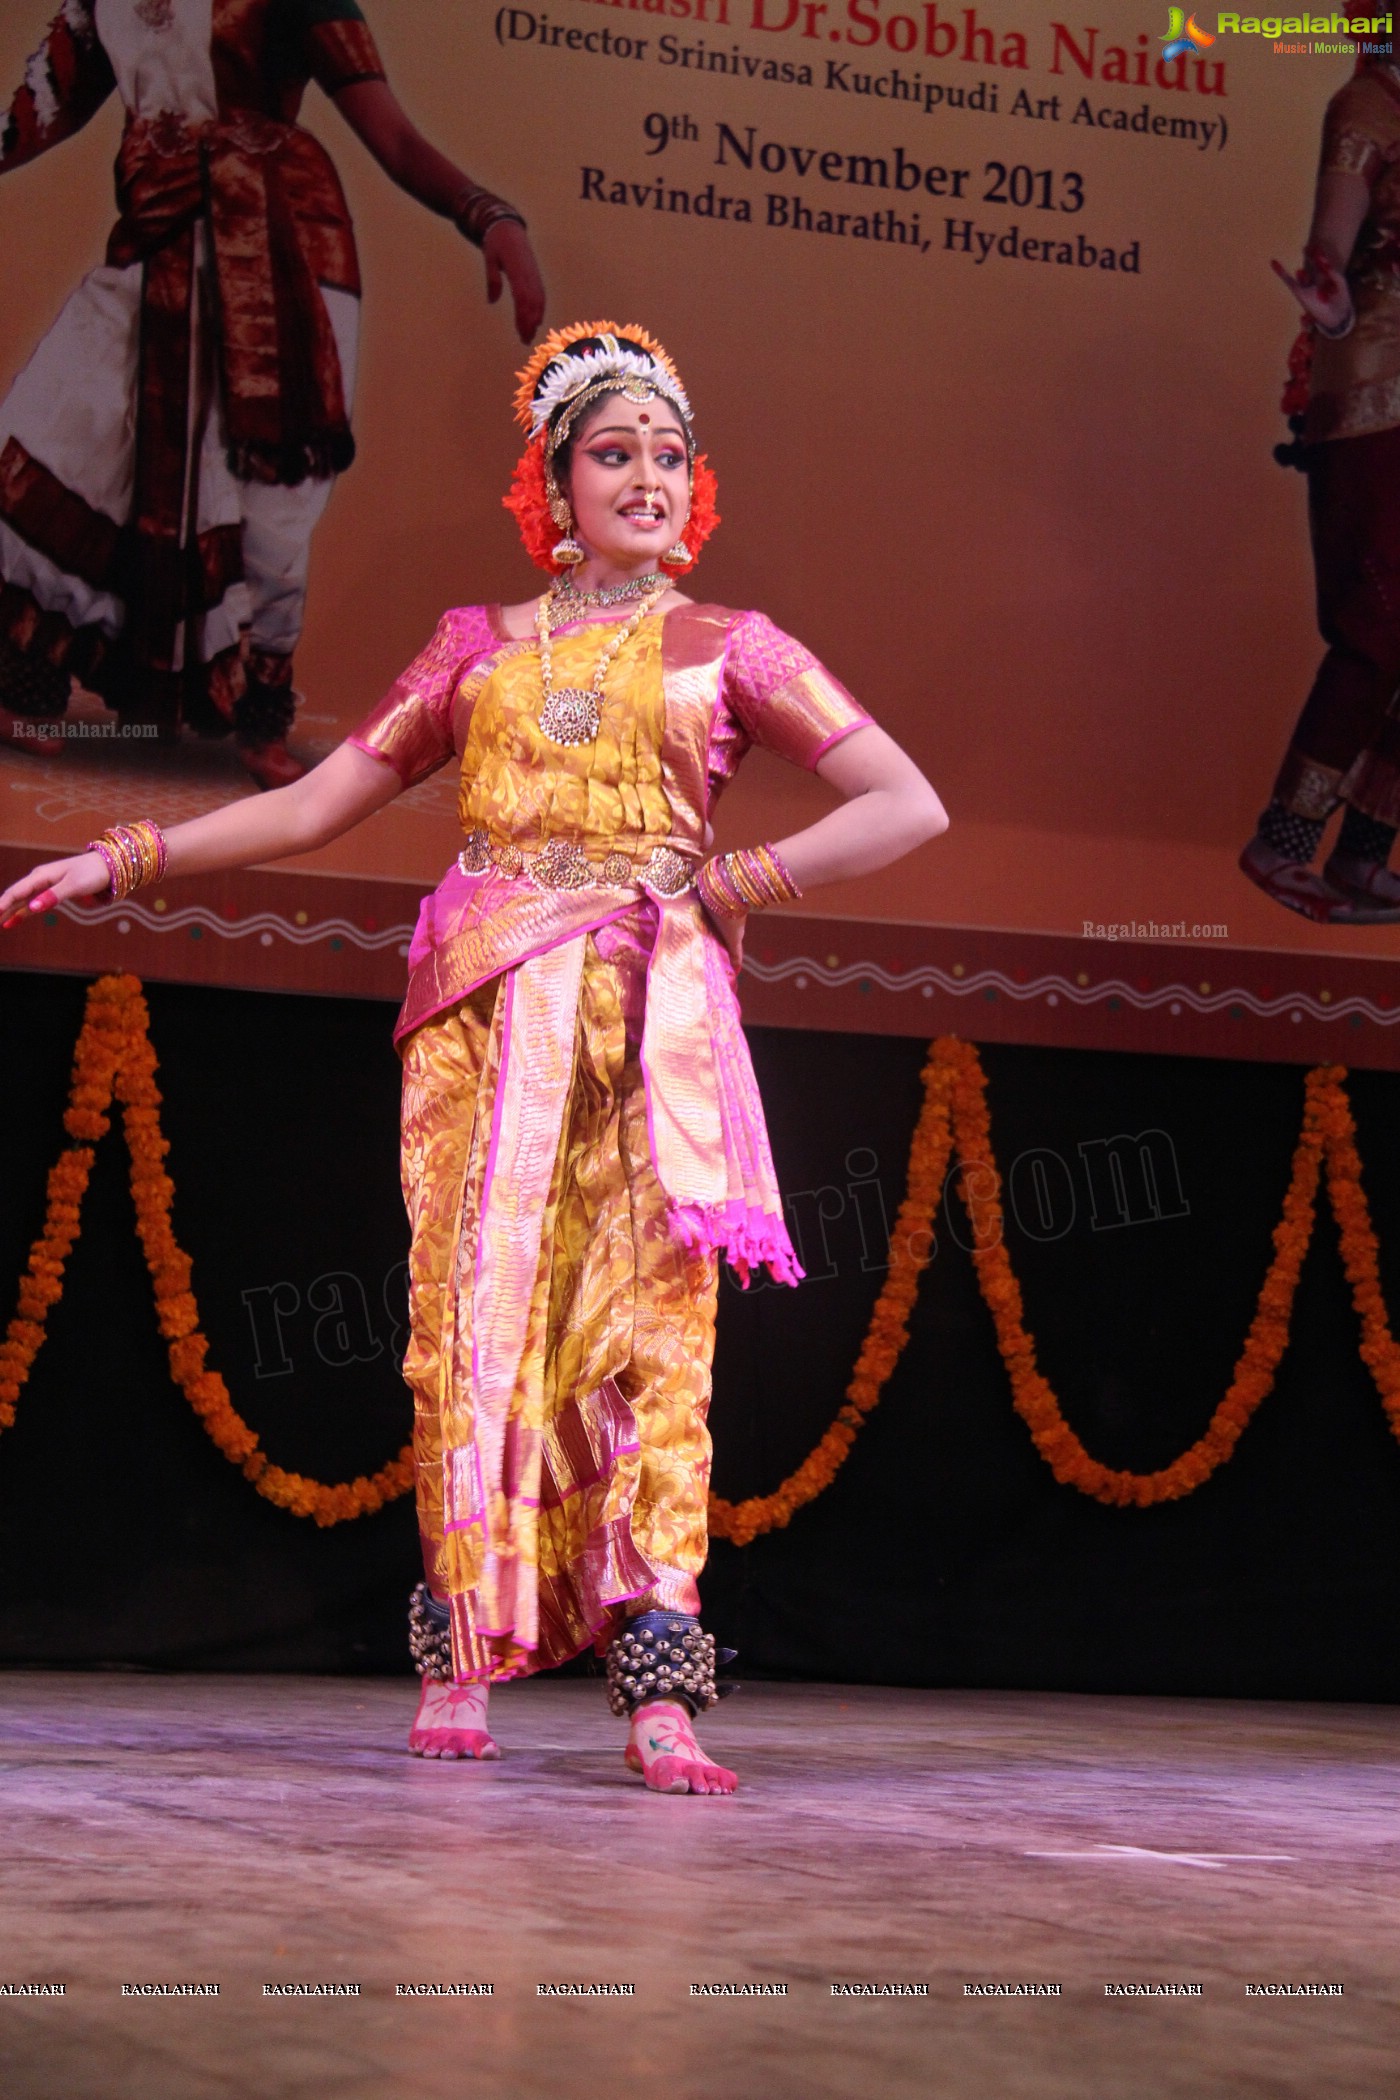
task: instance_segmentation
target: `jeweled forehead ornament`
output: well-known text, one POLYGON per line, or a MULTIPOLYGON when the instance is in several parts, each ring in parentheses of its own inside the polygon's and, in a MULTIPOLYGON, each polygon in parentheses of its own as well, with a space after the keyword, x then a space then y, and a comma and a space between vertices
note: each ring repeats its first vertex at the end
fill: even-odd
POLYGON ((554 333, 541 344, 524 369, 516 403, 518 417, 532 441, 542 437, 546 461, 550 461, 584 409, 605 394, 616 393, 637 404, 662 398, 676 410, 682 422, 688 454, 694 459, 693 411, 677 370, 662 346, 641 329, 602 322, 581 324, 554 333))

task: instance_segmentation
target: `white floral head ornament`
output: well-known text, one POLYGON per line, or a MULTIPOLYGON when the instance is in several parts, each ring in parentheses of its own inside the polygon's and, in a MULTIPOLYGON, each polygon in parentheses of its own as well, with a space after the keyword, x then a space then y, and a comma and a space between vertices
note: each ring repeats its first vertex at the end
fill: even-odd
POLYGON ((557 450, 585 406, 611 392, 637 402, 663 396, 678 411, 684 426, 688 450, 693 454, 692 408, 676 368, 662 346, 641 328, 599 322, 577 324, 553 332, 537 349, 521 373, 516 399, 517 418, 532 441, 543 437, 547 460, 557 450))

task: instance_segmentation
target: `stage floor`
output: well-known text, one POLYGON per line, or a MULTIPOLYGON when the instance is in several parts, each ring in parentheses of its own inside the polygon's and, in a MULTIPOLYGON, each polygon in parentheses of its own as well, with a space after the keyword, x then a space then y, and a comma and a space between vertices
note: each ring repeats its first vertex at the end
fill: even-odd
POLYGON ((0 1997, 0 2083, 8 2100, 518 2100, 820 2100, 914 2095, 961 2100, 1381 2099, 1400 2085, 1400 1712, 1376 1708, 752 1685, 711 1719, 705 1740, 740 1769, 744 1790, 731 1801, 649 1797, 624 1769, 599 1687, 575 1680, 509 1687, 494 1703, 500 1764, 443 1767, 404 1756, 410 1681, 30 1674, 0 1678, 5 1834, 0 1986, 63 1982, 64 1998, 0 1997), (633 1984, 635 1997, 540 1998, 538 1984, 633 1984), (493 1997, 395 1996, 396 1984, 493 1984, 493 1997), (1107 1984, 1202 1985, 1202 1996, 1107 1998, 1107 1984), (122 1997, 122 1985, 219 1984, 213 1997, 122 1997), (786 1997, 690 1996, 692 1984, 786 1985, 786 1997), (926 1985, 927 1996, 833 1997, 832 1984, 926 1985), (359 1985, 359 1996, 264 1996, 266 1984, 359 1985), (968 1996, 965 1985, 1059 1985, 1060 1996, 968 1996), (1250 1985, 1342 1986, 1342 1995, 1247 1996, 1250 1985))

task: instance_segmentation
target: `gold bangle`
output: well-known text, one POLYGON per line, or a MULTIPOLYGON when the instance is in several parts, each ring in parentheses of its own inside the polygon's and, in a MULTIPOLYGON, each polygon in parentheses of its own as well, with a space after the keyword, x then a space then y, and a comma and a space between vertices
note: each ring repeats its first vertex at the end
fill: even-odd
POLYGON ((698 870, 694 882, 704 905, 714 916, 740 918, 747 912, 798 899, 802 892, 774 848, 767 844, 715 856, 698 870))
POLYGON ((141 819, 130 825, 120 824, 111 827, 89 843, 86 850, 97 851, 108 867, 109 881, 114 899, 120 901, 164 874, 167 860, 167 848, 163 833, 153 820, 141 819))

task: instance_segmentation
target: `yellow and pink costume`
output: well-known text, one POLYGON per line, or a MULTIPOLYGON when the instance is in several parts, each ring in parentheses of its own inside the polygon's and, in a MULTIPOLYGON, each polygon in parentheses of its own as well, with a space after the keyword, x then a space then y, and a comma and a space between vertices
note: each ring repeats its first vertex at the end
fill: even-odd
MULTIPOLYGON (((428 1587, 450 1601, 454 1676, 497 1681, 559 1662, 612 1634, 625 1611, 647 1606, 694 1614, 705 1552, 710 1445, 706 1427, 720 1251, 744 1277, 760 1262, 780 1281, 798 1280, 727 952, 690 887, 716 797, 753 742, 808 768, 869 718, 813 656, 761 615, 690 604, 644 618, 612 665, 597 739, 563 748, 542 733, 539 643, 507 635, 498 608, 455 609, 351 739, 411 784, 459 757, 464 852, 420 912, 396 1037, 403 1063, 402 1179, 412 1230, 407 1380, 414 1395, 418 1509, 428 1587)), ((553 646, 558 682, 585 686, 617 622, 604 617, 556 627, 553 646)))

